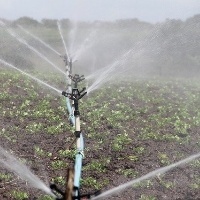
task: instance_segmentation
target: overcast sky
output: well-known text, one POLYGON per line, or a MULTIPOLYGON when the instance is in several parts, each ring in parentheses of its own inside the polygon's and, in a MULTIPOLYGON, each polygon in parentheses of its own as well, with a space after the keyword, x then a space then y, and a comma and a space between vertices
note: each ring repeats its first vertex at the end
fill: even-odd
POLYGON ((100 20, 111 20, 131 18, 137 18, 142 21, 155 22, 163 21, 167 18, 174 19, 183 19, 183 20, 196 14, 200 14, 200 0, 0 0, 0 18, 11 19, 11 20, 26 16, 39 20, 44 18, 57 19, 67 18, 72 19, 87 21, 100 20))

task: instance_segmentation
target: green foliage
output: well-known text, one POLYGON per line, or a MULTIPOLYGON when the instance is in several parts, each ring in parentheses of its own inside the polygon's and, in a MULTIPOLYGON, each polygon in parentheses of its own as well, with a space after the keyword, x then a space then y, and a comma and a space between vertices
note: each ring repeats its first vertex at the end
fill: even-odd
POLYGON ((12 175, 10 174, 4 173, 0 173, 0 180, 7 181, 11 180, 12 179, 12 175))
POLYGON ((71 150, 65 149, 67 150, 59 150, 59 155, 61 155, 62 156, 70 159, 74 159, 76 154, 76 150, 70 149, 71 150))
POLYGON ((199 191, 200 187, 200 180, 199 176, 194 176, 193 180, 191 181, 190 188, 194 189, 198 189, 199 191))
POLYGON ((136 178, 136 177, 138 174, 139 173, 132 169, 119 169, 118 171, 119 173, 124 175, 125 177, 136 178))
POLYGON ((83 167, 83 170, 91 170, 96 172, 103 173, 106 171, 106 167, 105 169, 106 164, 110 162, 109 158, 108 160, 107 158, 106 162, 103 160, 97 161, 93 161, 91 162, 87 165, 83 167))
POLYGON ((123 149, 125 145, 130 144, 132 140, 131 139, 127 133, 125 132, 122 134, 118 134, 115 138, 112 145, 113 149, 113 150, 118 151, 122 150, 123 149))
POLYGON ((161 185, 167 189, 171 189, 175 188, 176 185, 174 180, 173 182, 171 181, 166 181, 159 175, 158 174, 157 179, 161 185))
POLYGON ((95 178, 91 177, 87 177, 87 178, 81 180, 81 184, 83 184, 83 186, 92 188, 98 190, 100 189, 109 183, 110 182, 106 179, 98 180, 98 182, 95 178))
POLYGON ((37 199, 40 200, 54 200, 54 198, 48 195, 43 195, 45 196, 41 196, 37 199))
POLYGON ((42 149, 38 146, 34 146, 35 153, 40 156, 44 156, 45 154, 44 150, 42 149))
POLYGON ((67 165, 64 161, 60 160, 55 160, 57 161, 53 161, 51 164, 52 168, 55 169, 64 169, 68 166, 67 165))
POLYGON ((155 196, 149 195, 145 195, 143 193, 139 199, 140 200, 156 200, 158 198, 153 197, 155 196))
POLYGON ((165 165, 169 165, 170 163, 169 157, 168 157, 166 153, 158 153, 158 158, 161 164, 165 165))
POLYGON ((152 180, 144 180, 144 181, 137 183, 132 186, 135 188, 149 188, 154 185, 153 184, 152 180))
POLYGON ((66 181, 66 178, 62 176, 58 176, 54 178, 53 177, 52 182, 62 185, 65 185, 66 181))
POLYGON ((15 190, 11 192, 12 197, 17 200, 25 200, 29 198, 29 196, 26 192, 15 190))

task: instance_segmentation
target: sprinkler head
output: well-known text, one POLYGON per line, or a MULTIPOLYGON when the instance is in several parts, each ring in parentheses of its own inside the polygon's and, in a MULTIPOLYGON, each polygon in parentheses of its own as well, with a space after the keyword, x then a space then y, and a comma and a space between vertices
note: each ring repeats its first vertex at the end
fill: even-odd
POLYGON ((85 79, 84 76, 84 75, 79 76, 78 74, 73 75, 75 76, 69 75, 69 78, 73 81, 74 81, 76 86, 74 87, 77 87, 77 83, 83 81, 85 79))
POLYGON ((86 89, 86 87, 82 87, 84 88, 79 92, 81 93, 85 91, 86 89))
POLYGON ((63 91, 62 90, 62 95, 65 96, 66 96, 67 92, 63 91))
POLYGON ((66 97, 69 97, 70 99, 71 96, 72 95, 66 92, 67 91, 62 91, 62 95, 66 97))

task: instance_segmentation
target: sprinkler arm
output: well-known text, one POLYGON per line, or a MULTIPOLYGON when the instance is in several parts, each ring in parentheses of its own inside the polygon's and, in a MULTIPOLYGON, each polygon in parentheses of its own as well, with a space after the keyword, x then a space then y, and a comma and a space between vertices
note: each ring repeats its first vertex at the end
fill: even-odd
POLYGON ((77 88, 73 88, 75 89, 72 89, 72 93, 69 93, 65 91, 62 92, 62 95, 69 98, 70 99, 76 101, 80 100, 81 98, 87 94, 87 92, 83 92, 87 89, 85 88, 83 88, 80 92, 77 88))
POLYGON ((83 94, 79 96, 78 100, 79 100, 88 93, 86 92, 83 93, 83 94))

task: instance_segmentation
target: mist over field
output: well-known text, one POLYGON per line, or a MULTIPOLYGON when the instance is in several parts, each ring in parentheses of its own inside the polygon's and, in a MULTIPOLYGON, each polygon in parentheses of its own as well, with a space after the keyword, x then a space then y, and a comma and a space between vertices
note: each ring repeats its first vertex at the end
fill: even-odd
MULTIPOLYGON (((99 69, 110 66, 117 61, 117 68, 115 71, 121 72, 118 74, 127 74, 147 76, 176 77, 195 77, 200 75, 200 34, 200 15, 196 15, 183 21, 182 20, 168 19, 160 23, 149 23, 136 19, 127 19, 112 21, 96 21, 90 22, 78 21, 74 21, 67 19, 60 20, 63 34, 70 56, 75 59, 74 68, 83 71, 87 76, 99 69)), ((6 28, 11 28, 19 37, 24 39, 29 44, 37 49, 41 53, 57 65, 64 70, 62 61, 58 55, 46 48, 39 42, 33 38, 30 34, 34 35, 52 47, 63 56, 65 52, 58 30, 57 20, 45 19, 38 21, 28 17, 23 17, 13 21, 2 19, 0 20, 6 24, 6 27, 0 26, 1 43, 0 44, 0 58, 22 69, 51 69, 48 64, 25 45, 22 44, 6 32, 6 28)))
MULTIPOLYGON (((76 117, 81 121, 75 124, 75 135, 79 129, 83 134, 85 147, 81 181, 81 194, 102 189, 104 195, 115 195, 112 199, 136 199, 140 200, 173 199, 196 199, 200 196, 199 159, 200 105, 200 86, 199 82, 200 72, 200 13, 183 20, 173 19, 167 19, 161 22, 151 23, 134 18, 111 21, 74 21, 68 18, 59 20, 46 18, 39 21, 29 17, 22 17, 16 20, 0 19, 0 86, 0 107, 2 115, 0 115, 0 133, 2 154, 0 160, 2 164, 0 176, 0 196, 6 200, 21 199, 34 199, 47 200, 54 199, 42 193, 53 195, 49 187, 49 182, 53 182, 66 192, 66 170, 75 164, 74 156, 84 154, 71 145, 74 140, 74 128, 68 122, 76 117), (80 111, 72 113, 74 103, 77 110, 78 104, 69 100, 80 100, 80 111), (24 165, 17 163, 15 159, 7 150, 23 160, 24 165), (82 73, 86 80, 77 85, 77 77, 82 79, 82 73), (19 176, 17 180, 8 170, 12 171, 19 176), (30 166, 30 170, 24 170, 23 165, 30 166), (20 181, 20 177, 28 182, 25 184, 20 181), (27 183, 32 186, 27 188, 27 183), (67 92, 72 90, 72 94, 67 92)), ((98 196, 93 199, 103 198, 98 196)))

